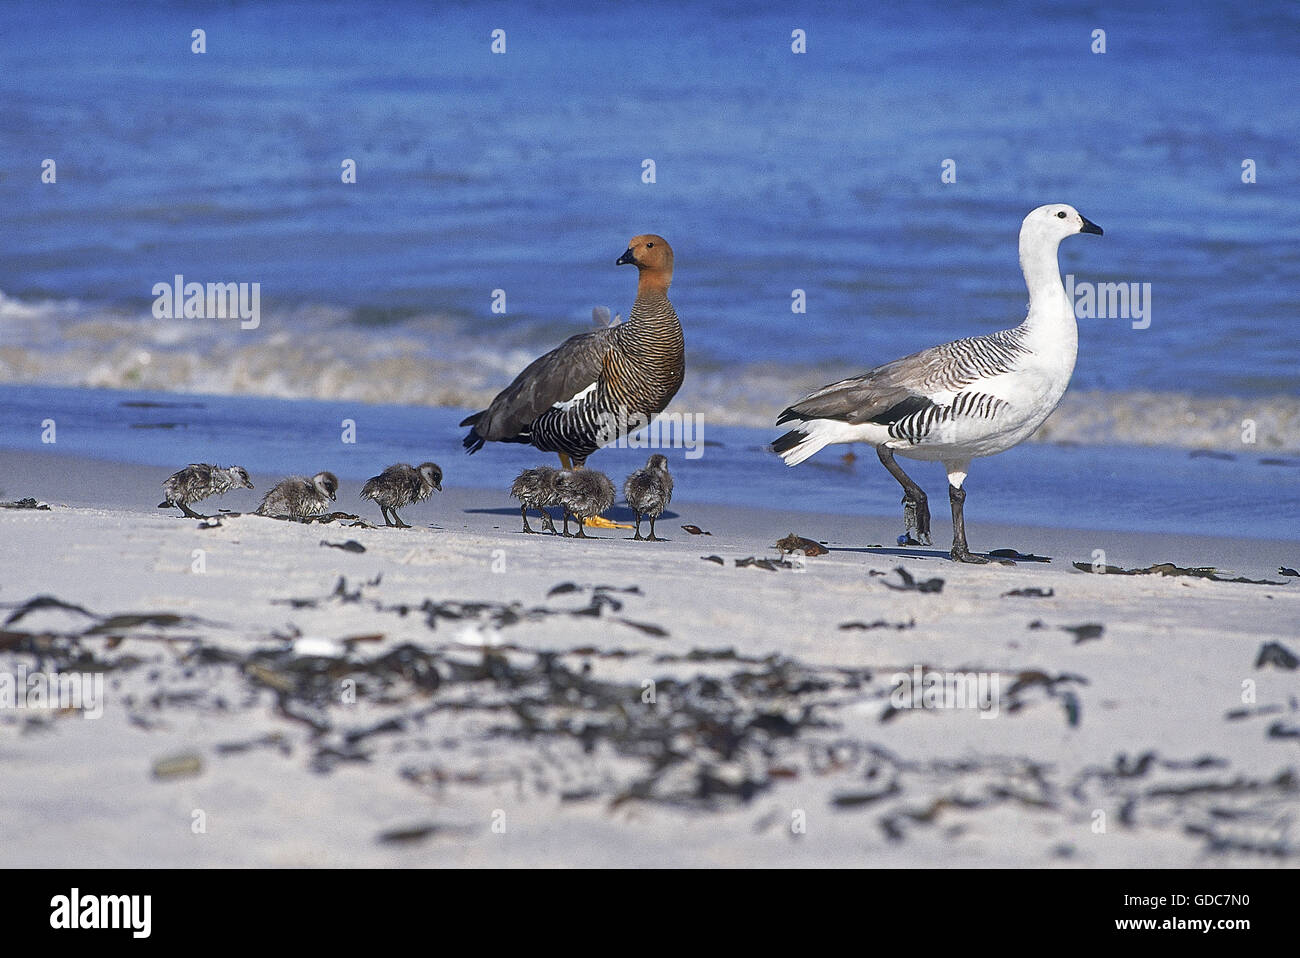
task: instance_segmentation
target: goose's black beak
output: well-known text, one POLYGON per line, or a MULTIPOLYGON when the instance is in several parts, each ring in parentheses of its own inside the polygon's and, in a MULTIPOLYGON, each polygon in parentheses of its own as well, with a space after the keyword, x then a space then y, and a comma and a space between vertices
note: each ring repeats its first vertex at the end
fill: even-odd
POLYGON ((616 265, 628 265, 626 264, 636 265, 633 252, 630 248, 616 261, 616 265))
POLYGON ((1104 235, 1101 227, 1090 221, 1085 217, 1080 214, 1080 218, 1083 224, 1080 232, 1098 235, 1104 235))

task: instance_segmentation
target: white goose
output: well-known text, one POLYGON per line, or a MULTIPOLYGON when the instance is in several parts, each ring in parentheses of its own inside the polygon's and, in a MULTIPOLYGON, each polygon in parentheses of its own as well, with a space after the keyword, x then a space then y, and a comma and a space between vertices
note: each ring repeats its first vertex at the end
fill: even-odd
POLYGON ((799 464, 828 444, 862 442, 874 446, 883 465, 902 484, 905 527, 922 544, 929 544, 930 520, 926 495, 895 461, 894 453, 918 460, 940 461, 947 470, 954 534, 951 556, 954 561, 987 562, 968 550, 963 521, 964 483, 971 459, 1003 452, 1029 437, 1058 405, 1070 381, 1077 355, 1078 333, 1073 309, 1062 284, 1057 257, 1060 240, 1077 233, 1102 234, 1102 229, 1065 204, 1049 204, 1031 211, 1020 226, 1019 257, 1030 298, 1027 318, 1019 326, 934 347, 877 367, 863 375, 827 385, 782 411, 776 424, 796 423, 772 445, 790 467, 799 464))

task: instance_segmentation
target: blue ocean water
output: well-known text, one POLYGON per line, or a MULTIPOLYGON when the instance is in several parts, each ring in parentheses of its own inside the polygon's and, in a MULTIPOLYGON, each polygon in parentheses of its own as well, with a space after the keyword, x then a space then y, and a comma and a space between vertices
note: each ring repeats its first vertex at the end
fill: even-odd
POLYGON ((0 379, 256 392, 290 365, 306 370, 302 393, 331 399, 343 388, 310 366, 310 357, 419 352, 447 364, 434 401, 468 404, 455 371, 501 386, 521 359, 588 325, 592 305, 628 311, 634 279, 612 264, 635 232, 662 232, 678 252, 673 298, 686 326, 692 375, 719 374, 742 386, 755 365, 793 370, 781 395, 762 396, 774 411, 812 386, 934 343, 1019 322, 1026 299, 1014 252, 1021 217, 1040 202, 1069 201, 1107 231, 1065 242, 1061 267, 1082 282, 1150 283, 1150 328, 1137 330, 1124 318, 1082 320, 1076 389, 1249 397, 1297 394, 1300 264, 1300 5, 1293 3, 1000 3, 993 11, 936 0, 899 4, 685 3, 582 5, 534 2, 109 4, 86 2, 0 3, 0 356, 0 379), (226 322, 159 337, 150 289, 178 274, 195 281, 261 282, 264 327, 249 334, 226 322), (226 348, 280 338, 303 345, 309 356, 221 378, 226 348), (152 380, 134 367, 136 346, 176 360, 167 380, 152 380), (43 159, 57 161, 57 183, 40 182, 43 159), (807 314, 791 313, 792 290, 805 290, 807 314), (343 160, 357 161, 357 183, 341 183, 343 160), (507 292, 505 315, 490 311, 494 289, 507 292), (205 30, 206 53, 191 53, 193 30, 205 30), (807 53, 792 53, 792 31, 805 31, 807 53), (940 182, 943 161, 955 161, 956 183, 940 182), (86 356, 99 353, 105 366, 88 378, 86 356), (490 52, 495 29, 504 30, 506 53, 490 52), (656 182, 642 182, 643 160, 655 160, 656 182), (1245 159, 1254 160, 1257 182, 1241 182, 1245 159), (1094 31, 1105 30, 1105 53, 1093 53, 1094 31))
MULTIPOLYGON (((468 457, 460 443, 462 409, 276 399, 0 385, 0 497, 43 496, 38 483, 10 467, 5 449, 50 452, 157 466, 157 483, 189 461, 244 465, 260 490, 282 475, 329 469, 345 480, 362 480, 395 461, 435 460, 444 468, 446 486, 483 489, 482 509, 510 509, 509 483, 520 469, 556 460, 527 446, 494 444, 468 457), (55 421, 55 444, 43 443, 44 421, 55 421), (346 420, 352 421, 354 442, 342 442, 346 420)), ((1277 457, 1258 453, 1208 458, 1183 449, 1087 446, 1043 443, 1025 445, 972 465, 966 514, 973 533, 983 521, 1102 530, 1115 533, 1098 542, 1122 543, 1126 533, 1167 532, 1300 541, 1300 525, 1290 520, 1300 513, 1300 457, 1277 457)), ((901 533, 900 489, 867 448, 856 447, 856 462, 842 458, 846 447, 834 447, 795 469, 787 468, 767 447, 775 431, 706 425, 697 450, 664 449, 676 477, 675 510, 688 511, 688 503, 721 503, 780 513, 819 512, 845 515, 845 529, 881 539, 880 523, 863 517, 894 517, 901 533)), ((937 522, 946 516, 946 480, 939 464, 911 462, 904 468, 929 491, 937 522)), ((646 449, 606 448, 590 462, 616 480, 645 464, 646 449)), ((156 504, 158 484, 139 490, 143 508, 156 504)), ((357 511, 364 503, 340 500, 339 508, 357 511)))

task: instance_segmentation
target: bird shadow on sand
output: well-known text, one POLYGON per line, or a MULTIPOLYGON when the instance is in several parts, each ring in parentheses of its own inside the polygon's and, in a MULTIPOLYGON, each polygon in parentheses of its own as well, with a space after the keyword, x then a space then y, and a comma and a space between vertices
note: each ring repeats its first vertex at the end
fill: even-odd
POLYGON ((827 545, 826 549, 833 553, 837 552, 854 553, 902 558, 950 559, 950 551, 939 549, 921 549, 883 546, 847 547, 827 545))
MULTIPOLYGON (((951 560, 951 554, 948 550, 938 549, 923 549, 887 546, 845 547, 838 546, 826 546, 830 552, 856 553, 903 558, 918 558, 951 560)), ((992 564, 1002 564, 1027 562, 1042 563, 1052 562, 1050 557, 1022 553, 1015 549, 1005 548, 982 553, 972 553, 986 559, 992 564)))
MULTIPOLYGON (((519 507, 487 508, 470 508, 462 511, 467 514, 479 514, 519 518, 519 507)), ((614 507, 601 514, 606 518, 621 522, 635 522, 635 512, 625 507, 614 507)), ((667 509, 656 521, 661 522, 671 519, 678 519, 681 515, 667 509)), ((536 518, 535 510, 530 510, 530 518, 536 518)), ((559 508, 551 507, 557 515, 559 508)))

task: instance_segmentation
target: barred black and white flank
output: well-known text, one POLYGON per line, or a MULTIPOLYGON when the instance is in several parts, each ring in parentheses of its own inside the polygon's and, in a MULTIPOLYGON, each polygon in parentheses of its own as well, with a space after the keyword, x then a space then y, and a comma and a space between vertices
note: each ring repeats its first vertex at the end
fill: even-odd
POLYGON ((646 538, 650 541, 662 541, 655 534, 655 522, 670 502, 673 490, 673 479, 668 470, 668 459, 660 453, 650 457, 645 467, 634 472, 625 479, 623 490, 627 504, 636 513, 636 532, 634 539, 639 540, 646 538), (650 517, 650 535, 642 538, 640 527, 643 516, 650 517))
POLYGON ((581 467, 593 451, 646 424, 667 406, 683 382, 685 366, 683 330, 667 294, 673 271, 673 253, 668 243, 658 235, 637 235, 616 264, 634 264, 639 270, 638 293, 627 321, 576 335, 532 363, 485 409, 466 418, 460 425, 471 427, 463 443, 471 454, 488 442, 527 443, 545 451, 559 453, 563 466, 581 467))
POLYGON ((575 536, 587 538, 584 528, 584 521, 603 512, 612 506, 615 498, 615 489, 608 477, 599 471, 585 468, 560 471, 556 479, 557 498, 564 511, 564 536, 569 536, 568 523, 570 516, 578 520, 578 532, 575 536))
POLYGON ((205 463, 192 463, 172 475, 163 483, 165 498, 158 508, 178 507, 185 516, 192 518, 207 518, 190 509, 189 504, 238 488, 254 488, 245 469, 239 466, 222 467, 205 463))
POLYGON ((303 476, 289 476, 279 482, 267 493, 256 511, 259 516, 285 516, 295 519, 305 519, 321 515, 336 498, 339 482, 334 473, 323 471, 310 478, 303 476))
POLYGON ((560 471, 552 467, 543 466, 524 470, 516 477, 511 487, 510 494, 519 501, 524 533, 534 533, 527 521, 527 508, 535 509, 540 513, 544 529, 556 534, 552 519, 544 508, 560 504, 555 483, 560 471))
POLYGON ((1015 328, 944 344, 879 366, 863 375, 828 385, 782 411, 776 424, 793 423, 792 429, 773 442, 773 448, 791 466, 802 462, 828 444, 862 442, 874 445, 881 461, 902 486, 906 534, 928 545, 930 520, 926 495, 898 466, 893 454, 943 463, 949 477, 949 494, 954 526, 953 560, 985 562, 968 551, 963 521, 964 483, 971 459, 1003 452, 1029 437, 1058 405, 1069 383, 1076 360, 1078 337, 1074 311, 1061 282, 1057 257, 1060 241, 1076 233, 1102 234, 1102 230, 1066 204, 1051 204, 1034 209, 1023 221, 1019 239, 1020 262, 1030 297, 1027 319, 1015 328))
POLYGON ((417 468, 405 463, 390 465, 379 475, 368 479, 361 490, 360 497, 372 500, 380 506, 386 525, 402 528, 410 528, 395 512, 399 508, 428 499, 434 491, 442 491, 441 483, 443 476, 441 468, 433 462, 424 462, 417 468))

